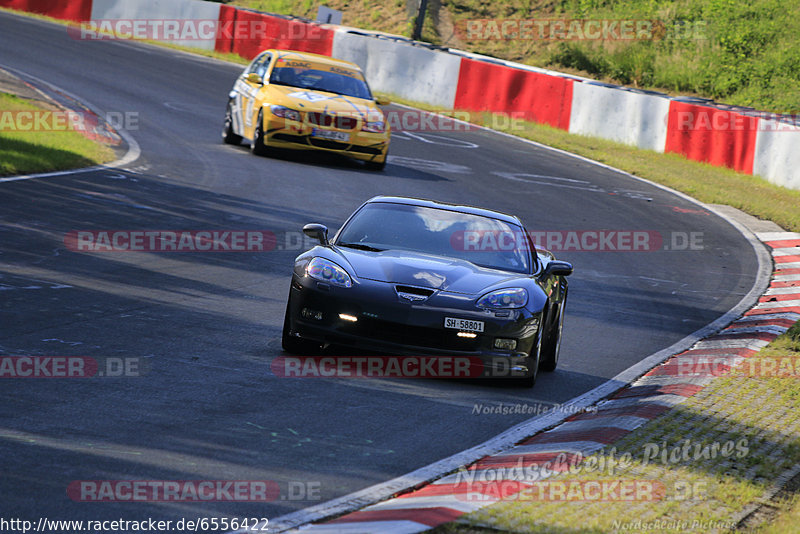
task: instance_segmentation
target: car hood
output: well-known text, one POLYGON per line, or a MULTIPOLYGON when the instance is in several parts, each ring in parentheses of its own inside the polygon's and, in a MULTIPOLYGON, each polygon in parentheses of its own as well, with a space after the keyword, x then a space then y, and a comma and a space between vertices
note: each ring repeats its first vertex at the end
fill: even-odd
POLYGON ((280 85, 268 85, 264 87, 268 94, 266 100, 271 103, 284 106, 303 111, 321 111, 352 114, 381 113, 374 101, 326 92, 280 85))
POLYGON ((390 250, 379 252, 369 252, 337 247, 337 251, 345 258, 358 278, 390 283, 424 287, 462 294, 478 294, 490 286, 525 275, 516 274, 480 267, 467 261, 405 251, 390 250))

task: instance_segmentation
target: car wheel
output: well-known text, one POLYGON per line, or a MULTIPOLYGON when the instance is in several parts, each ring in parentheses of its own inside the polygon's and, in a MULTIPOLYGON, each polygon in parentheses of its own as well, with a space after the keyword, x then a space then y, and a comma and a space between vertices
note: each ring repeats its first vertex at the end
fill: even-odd
POLYGON ((555 323, 550 327, 545 341, 542 347, 542 353, 540 363, 541 370, 547 372, 551 372, 555 370, 557 366, 559 357, 566 300, 566 295, 564 299, 558 307, 555 323))
POLYGON ((365 162, 365 168, 368 170, 373 171, 377 171, 379 172, 384 170, 386 164, 385 160, 382 162, 375 162, 371 161, 365 162))
POLYGON ((238 145, 242 142, 242 137, 234 132, 233 125, 233 114, 232 103, 230 100, 226 107, 226 112, 222 134, 223 142, 227 144, 238 145))
POLYGON ((531 348, 530 357, 532 361, 529 372, 530 373, 527 377, 513 379, 514 385, 526 388, 532 388, 535 384, 537 377, 541 359, 542 339, 541 332, 537 337, 535 345, 531 348))
POLYGON ((383 155, 383 160, 379 162, 375 161, 367 161, 363 164, 367 170, 376 171, 380 172, 384 170, 388 157, 388 151, 383 155))
POLYGON ((260 110, 259 112, 253 135, 253 139, 251 143, 251 151, 254 155, 263 156, 267 154, 267 148, 264 141, 263 122, 262 112, 260 110))
POLYGON ((289 353, 300 355, 313 355, 320 351, 321 345, 306 339, 299 338, 295 336, 290 336, 290 304, 287 303, 282 334, 282 346, 283 350, 289 353))

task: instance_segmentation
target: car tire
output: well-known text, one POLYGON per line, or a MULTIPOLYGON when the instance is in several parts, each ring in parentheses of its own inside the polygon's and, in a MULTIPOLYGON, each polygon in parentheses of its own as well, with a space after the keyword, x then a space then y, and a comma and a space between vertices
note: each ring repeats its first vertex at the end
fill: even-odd
POLYGON ((319 352, 321 345, 309 340, 290 335, 290 321, 289 317, 290 311, 290 303, 287 303, 282 334, 282 347, 284 351, 293 354, 306 356, 315 354, 319 352))
POLYGON ((263 122, 262 112, 260 110, 258 116, 253 134, 253 138, 251 142, 251 151, 254 155, 263 156, 268 153, 267 147, 264 141, 263 122))
POLYGON ((545 340, 543 343, 540 364, 541 371, 550 372, 555 371, 558 363, 564 318, 564 313, 566 302, 566 294, 564 298, 557 308, 555 321, 548 330, 545 340))
POLYGON ((369 162, 365 162, 365 167, 367 170, 379 172, 384 170, 386 163, 385 161, 379 163, 377 162, 367 161, 369 162))
POLYGON ((233 114, 232 103, 230 100, 226 107, 226 111, 223 129, 222 132, 222 138, 224 143, 234 145, 241 145, 242 137, 234 132, 233 123, 233 114))
POLYGON ((388 151, 383 155, 383 160, 379 162, 375 161, 367 161, 363 164, 367 170, 379 172, 384 170, 388 159, 388 151))
POLYGON ((528 388, 532 388, 535 384, 537 378, 541 360, 542 336, 538 335, 535 345, 531 348, 530 357, 534 360, 530 368, 529 375, 525 377, 513 379, 513 384, 518 387, 528 388))

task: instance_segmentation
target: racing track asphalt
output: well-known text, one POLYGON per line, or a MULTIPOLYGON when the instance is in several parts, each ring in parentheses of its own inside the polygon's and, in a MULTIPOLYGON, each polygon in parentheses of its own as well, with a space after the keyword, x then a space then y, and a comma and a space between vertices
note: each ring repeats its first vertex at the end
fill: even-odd
POLYGON ((4 517, 74 519, 164 519, 257 515, 271 518, 390 479, 477 444, 530 417, 526 415, 475 415, 474 404, 560 404, 602 383, 643 358, 711 322, 732 307, 753 287, 757 265, 753 249, 729 223, 670 193, 590 163, 486 131, 396 134, 391 147, 392 158, 384 173, 365 172, 358 164, 321 156, 253 157, 245 147, 223 146, 219 133, 226 95, 242 67, 156 47, 128 42, 72 40, 63 26, 0 13, 0 66, 43 78, 106 111, 136 113, 138 126, 130 132, 142 147, 142 157, 122 170, 103 170, 0 184, 0 354, 137 358, 147 362, 149 373, 142 377, 77 379, 4 379, 0 388, 0 493, 4 517), (280 354, 280 334, 294 249, 260 253, 75 253, 64 248, 63 237, 68 231, 85 229, 272 230, 280 238, 314 220, 335 229, 359 203, 376 194, 409 195, 477 205, 519 214, 531 230, 653 230, 662 234, 702 232, 702 250, 635 252, 560 252, 558 257, 574 263, 560 367, 556 373, 542 375, 533 391, 476 381, 285 379, 272 376, 269 362, 280 354), (283 497, 271 503, 76 503, 65 495, 70 481, 83 480, 275 480, 283 497), (288 499, 289 486, 317 491, 313 499, 288 499))

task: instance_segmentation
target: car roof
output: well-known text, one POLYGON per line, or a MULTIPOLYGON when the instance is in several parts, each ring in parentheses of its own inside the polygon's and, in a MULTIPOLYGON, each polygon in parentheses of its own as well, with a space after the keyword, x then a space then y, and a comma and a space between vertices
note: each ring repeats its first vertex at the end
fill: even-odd
POLYGON ((270 49, 262 52, 271 52, 276 54, 280 58, 287 58, 303 60, 332 65, 347 66, 361 72, 362 70, 358 64, 345 60, 314 53, 279 49, 270 49))
POLYGON ((492 218, 516 225, 523 226, 519 218, 505 213, 472 206, 454 204, 424 199, 408 197, 382 196, 377 196, 368 200, 365 204, 374 203, 392 203, 426 207, 464 213, 492 218))

